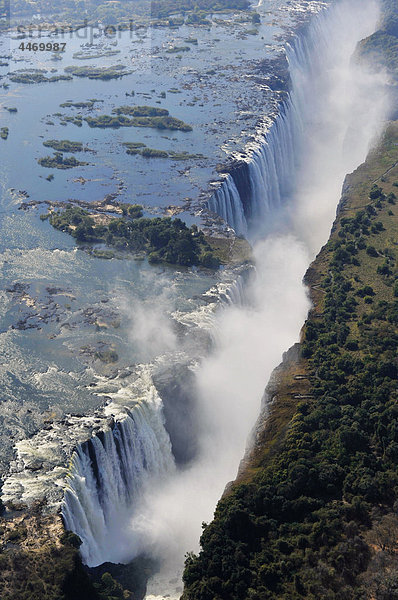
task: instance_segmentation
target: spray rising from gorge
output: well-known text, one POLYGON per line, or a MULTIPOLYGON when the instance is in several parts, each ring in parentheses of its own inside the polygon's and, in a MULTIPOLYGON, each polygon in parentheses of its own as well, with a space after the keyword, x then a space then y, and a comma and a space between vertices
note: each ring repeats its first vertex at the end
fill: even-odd
POLYGON ((127 561, 143 553, 161 558, 169 572, 181 565, 186 551, 197 549, 201 522, 210 518, 227 481, 233 478, 245 449, 247 436, 257 417, 264 386, 284 351, 296 341, 310 305, 301 279, 308 265, 328 236, 345 174, 362 163, 387 113, 383 77, 368 74, 352 61, 357 43, 376 29, 379 5, 372 0, 342 0, 315 17, 305 34, 287 49, 292 85, 292 91, 270 131, 250 161, 228 177, 209 203, 209 207, 227 220, 233 228, 255 240, 256 275, 246 288, 245 306, 230 306, 218 315, 216 347, 196 370, 198 451, 194 460, 180 468, 175 466, 161 409, 161 398, 156 397, 148 381, 148 393, 129 414, 123 414, 112 431, 91 440, 76 453, 63 510, 66 525, 83 539, 82 557, 89 566, 106 561, 127 561), (85 479, 85 492, 81 484, 85 479))

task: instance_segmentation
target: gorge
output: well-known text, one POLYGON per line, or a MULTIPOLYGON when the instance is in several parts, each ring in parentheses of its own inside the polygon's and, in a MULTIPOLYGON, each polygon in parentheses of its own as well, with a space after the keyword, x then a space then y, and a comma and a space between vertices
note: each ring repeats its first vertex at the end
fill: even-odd
MULTIPOLYGON (((209 208, 220 215, 237 232, 257 241, 254 246, 256 273, 246 289, 247 305, 230 307, 219 318, 216 347, 195 372, 199 388, 199 452, 190 464, 176 471, 166 442, 152 444, 148 417, 133 429, 128 415, 113 430, 113 439, 109 432, 79 449, 72 471, 71 486, 65 497, 64 514, 66 525, 83 540, 82 555, 85 562, 92 565, 107 561, 116 562, 129 560, 141 554, 153 554, 164 561, 171 574, 187 550, 195 547, 201 521, 208 520, 226 482, 234 477, 237 465, 244 452, 247 434, 258 413, 258 403, 264 385, 283 352, 297 341, 299 329, 310 306, 301 280, 307 266, 328 236, 345 174, 363 162, 370 147, 381 131, 388 109, 384 74, 377 76, 352 62, 357 43, 376 30, 379 15, 377 4, 342 1, 321 12, 287 50, 291 81, 291 91, 265 138, 248 162, 238 166, 209 200, 209 208), (79 482, 83 477, 89 483, 90 499, 84 498, 88 490, 80 491, 79 482), (131 465, 125 468, 126 445, 129 449, 131 465), (139 498, 136 492, 137 481, 142 481, 139 498), (101 525, 91 522, 101 514, 101 525), (147 440, 136 446, 133 438, 147 440), (144 476, 151 480, 147 485, 141 480, 144 476), (102 548, 97 559, 95 553, 98 546, 102 548), (130 481, 131 473, 136 471, 138 475, 130 481)), ((157 436, 165 435, 162 423, 157 423, 157 436)), ((149 590, 158 588, 155 580, 149 590)))
MULTIPOLYGON (((328 4, 311 3, 316 13, 286 45, 286 58, 289 68, 289 91, 280 94, 278 110, 245 149, 245 157, 234 156, 204 208, 223 219, 235 233, 248 239, 253 246, 254 268, 246 263, 229 272, 207 291, 208 281, 199 281, 194 271, 167 289, 168 272, 157 271, 162 283, 154 284, 152 276, 133 273, 144 289, 143 298, 132 306, 127 292, 122 310, 134 324, 123 347, 127 357, 122 367, 96 375, 92 390, 107 400, 86 418, 67 417, 59 424, 52 424, 27 442, 17 442, 18 461, 3 482, 3 501, 36 502, 43 493, 37 484, 37 474, 49 483, 45 491, 53 511, 61 505, 64 527, 81 538, 80 552, 84 564, 91 568, 107 563, 130 563, 147 557, 156 562, 158 571, 148 580, 147 599, 180 598, 184 555, 189 552, 184 579, 186 586, 183 597, 188 600, 214 598, 258 598, 248 590, 249 575, 242 571, 237 581, 209 582, 200 561, 207 561, 206 549, 196 558, 202 522, 207 537, 217 524, 207 526, 228 481, 234 480, 240 460, 258 439, 256 423, 265 386, 283 353, 297 342, 312 302, 302 279, 307 268, 329 236, 345 176, 360 165, 379 138, 391 113, 389 82, 386 71, 374 72, 366 61, 358 61, 357 45, 378 30, 381 15, 379 3, 374 0, 337 0, 328 4), (174 296, 185 286, 197 286, 200 303, 184 300, 189 309, 175 304, 174 296), (128 353, 137 353, 136 366, 131 370, 128 353), (149 303, 144 297, 151 285, 153 297, 149 303), (66 442, 57 442, 65 432, 66 442)), ((266 421, 272 403, 265 393, 260 419, 266 421)), ((245 528, 245 514, 236 523, 238 532, 245 528)), ((132 275, 121 268, 120 280, 132 275)), ((109 338, 113 344, 118 334, 111 332, 109 338)), ((100 312, 96 327, 103 326, 100 312)), ((218 564, 218 577, 225 569, 218 564)))

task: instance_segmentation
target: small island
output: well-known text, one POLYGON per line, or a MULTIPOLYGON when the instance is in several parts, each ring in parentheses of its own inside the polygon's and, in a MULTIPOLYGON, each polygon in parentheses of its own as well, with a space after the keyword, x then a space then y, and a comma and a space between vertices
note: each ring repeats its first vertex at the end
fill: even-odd
POLYGON ((80 152, 84 150, 82 142, 75 142, 67 140, 48 140, 43 142, 43 146, 49 147, 59 152, 80 152))
POLYGON ((50 168, 67 169, 79 166, 84 166, 90 164, 83 161, 79 161, 73 156, 64 158, 62 152, 55 152, 54 157, 48 156, 37 159, 38 164, 43 167, 50 168))
POLYGON ((61 104, 60 103, 60 107, 65 108, 71 108, 69 107, 76 108, 93 108, 94 104, 94 103, 94 100, 86 101, 76 102, 68 101, 61 104))
POLYGON ((90 79, 95 79, 108 80, 122 77, 131 73, 131 71, 127 70, 125 65, 118 64, 110 67, 97 67, 83 66, 79 67, 75 66, 71 66, 64 68, 65 72, 78 77, 86 77, 90 79))
MULTIPOLYGON (((62 211, 53 211, 42 216, 42 220, 48 217, 51 225, 55 228, 70 234, 80 243, 99 244, 104 244, 115 249, 136 254, 146 254, 150 263, 165 263, 184 266, 201 266, 209 268, 219 268, 220 260, 210 245, 206 240, 203 232, 199 231, 196 225, 189 227, 178 218, 163 217, 149 218, 143 217, 142 206, 135 204, 122 204, 121 208, 124 216, 115 218, 109 215, 94 215, 88 211, 76 206, 70 206, 62 211)), ((104 255, 100 252, 97 256, 105 258, 111 258, 109 253, 104 255)))
POLYGON ((130 155, 140 155, 146 158, 169 158, 173 160, 187 160, 192 159, 205 158, 204 154, 190 154, 185 151, 178 152, 155 149, 147 147, 144 143, 136 142, 137 143, 129 142, 124 142, 123 145, 127 148, 126 153, 130 155))
POLYGON ((73 79, 70 75, 53 75, 48 77, 41 72, 27 70, 14 73, 9 77, 10 81, 17 83, 28 84, 43 83, 50 82, 65 81, 73 79))
POLYGON ((124 106, 118 107, 112 110, 112 112, 119 115, 122 114, 131 116, 136 117, 146 117, 165 116, 169 116, 169 111, 166 109, 144 105, 142 106, 124 106))
POLYGON ((192 127, 181 120, 168 115, 158 116, 139 116, 130 118, 122 114, 118 114, 114 115, 101 115, 97 117, 87 117, 84 119, 90 127, 107 128, 134 127, 147 127, 161 129, 179 130, 187 132, 192 131, 192 127))
POLYGON ((69 122, 79 127, 82 127, 83 121, 82 115, 78 114, 80 115, 73 116, 69 116, 61 115, 62 118, 60 122, 61 125, 65 125, 69 122))

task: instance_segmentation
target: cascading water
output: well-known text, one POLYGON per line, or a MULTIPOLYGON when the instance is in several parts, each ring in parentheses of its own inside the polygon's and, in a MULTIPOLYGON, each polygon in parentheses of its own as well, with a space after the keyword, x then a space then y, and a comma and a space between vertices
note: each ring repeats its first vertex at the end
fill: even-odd
POLYGON ((133 508, 147 491, 153 478, 157 480, 172 476, 175 470, 175 464, 171 449, 170 439, 164 427, 164 418, 162 412, 162 402, 152 385, 144 402, 140 402, 131 410, 121 412, 112 428, 98 433, 78 447, 72 458, 71 470, 62 508, 62 512, 66 528, 77 533, 82 540, 81 553, 85 563, 93 567, 108 560, 119 562, 131 558, 131 547, 130 532, 126 532, 125 524, 133 508))
POLYGON ((247 223, 242 202, 238 190, 232 177, 229 174, 220 187, 215 192, 208 202, 208 208, 213 212, 221 216, 224 221, 232 226, 236 232, 243 235, 247 235, 247 223))
MULTIPOLYGON (((316 101, 324 96, 325 72, 325 58, 333 54, 333 46, 336 42, 335 27, 342 24, 344 8, 339 4, 331 9, 325 10, 312 21, 305 34, 295 38, 291 44, 287 44, 286 53, 292 86, 288 99, 281 106, 278 114, 270 128, 249 160, 237 166, 215 192, 208 202, 208 208, 220 216, 234 229, 237 234, 248 235, 252 240, 261 238, 265 231, 270 231, 272 227, 267 226, 267 221, 272 221, 281 206, 288 203, 291 198, 297 183, 296 176, 302 165, 303 144, 306 140, 307 125, 312 122, 320 108, 316 101)), ((353 51, 358 40, 355 36, 357 31, 353 26, 353 51)), ((332 70, 329 76, 335 76, 332 70)), ((357 136, 359 129, 355 128, 357 136)))
MULTIPOLYGON (((199 456, 184 470, 175 469, 161 414, 160 400, 148 404, 145 420, 135 419, 136 406, 113 430, 79 448, 74 461, 63 510, 66 525, 84 539, 82 550, 84 560, 90 564, 108 560, 127 560, 144 551, 169 559, 180 567, 185 552, 197 546, 201 521, 209 519, 226 482, 233 477, 244 451, 247 435, 256 418, 264 386, 284 351, 296 341, 309 307, 301 280, 313 254, 327 238, 345 174, 364 160, 377 126, 385 114, 384 104, 378 98, 379 81, 374 77, 363 82, 358 71, 350 72, 350 62, 357 42, 375 30, 378 16, 377 4, 372 0, 343 0, 315 18, 304 36, 287 49, 293 89, 261 146, 255 151, 251 160, 229 176, 209 201, 209 207, 221 216, 239 233, 247 233, 254 240, 267 230, 267 238, 255 246, 257 274, 249 283, 244 307, 234 306, 232 296, 225 301, 232 305, 220 312, 216 350, 196 371, 199 395, 199 456), (357 105, 370 99, 373 109, 362 119, 357 120, 357 105), (347 132, 354 122, 357 142, 353 153, 347 132), (143 442, 138 447, 121 435, 130 423, 128 434, 143 442), (157 430, 145 427, 152 411, 156 416, 157 430), (286 206, 283 222, 274 215, 286 206), (328 207, 319 220, 319 205, 328 207), (122 452, 121 446, 130 452, 128 459, 122 452), (295 192, 295 186, 300 187, 301 194, 295 192), (147 453, 147 441, 152 451, 147 453)), ((166 589, 153 585, 153 594, 166 589)))
MULTIPOLYGON (((296 105, 294 91, 285 103, 281 105, 278 115, 259 147, 254 151, 250 160, 240 165, 226 178, 207 203, 208 209, 217 214, 234 229, 237 234, 251 237, 258 224, 279 207, 292 190, 294 185, 294 176, 302 133, 302 116, 296 105)), ((302 53, 303 60, 300 66, 305 69, 311 69, 311 62, 309 53, 302 53)), ((287 54, 295 54, 296 43, 287 54)))

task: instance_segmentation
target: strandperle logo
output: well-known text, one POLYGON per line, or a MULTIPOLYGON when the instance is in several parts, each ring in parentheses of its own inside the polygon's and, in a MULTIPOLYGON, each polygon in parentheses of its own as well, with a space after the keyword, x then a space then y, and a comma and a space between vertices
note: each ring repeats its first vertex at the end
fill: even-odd
POLYGON ((141 27, 135 24, 133 20, 115 25, 113 24, 106 25, 101 23, 94 24, 89 24, 86 18, 81 25, 73 26, 53 26, 48 24, 32 26, 18 25, 16 29, 19 35, 35 39, 41 39, 41 37, 48 37, 49 34, 58 36, 64 39, 70 39, 75 38, 83 40, 88 40, 91 44, 98 36, 104 36, 113 39, 120 38, 123 32, 129 31, 130 35, 135 31, 141 27))

